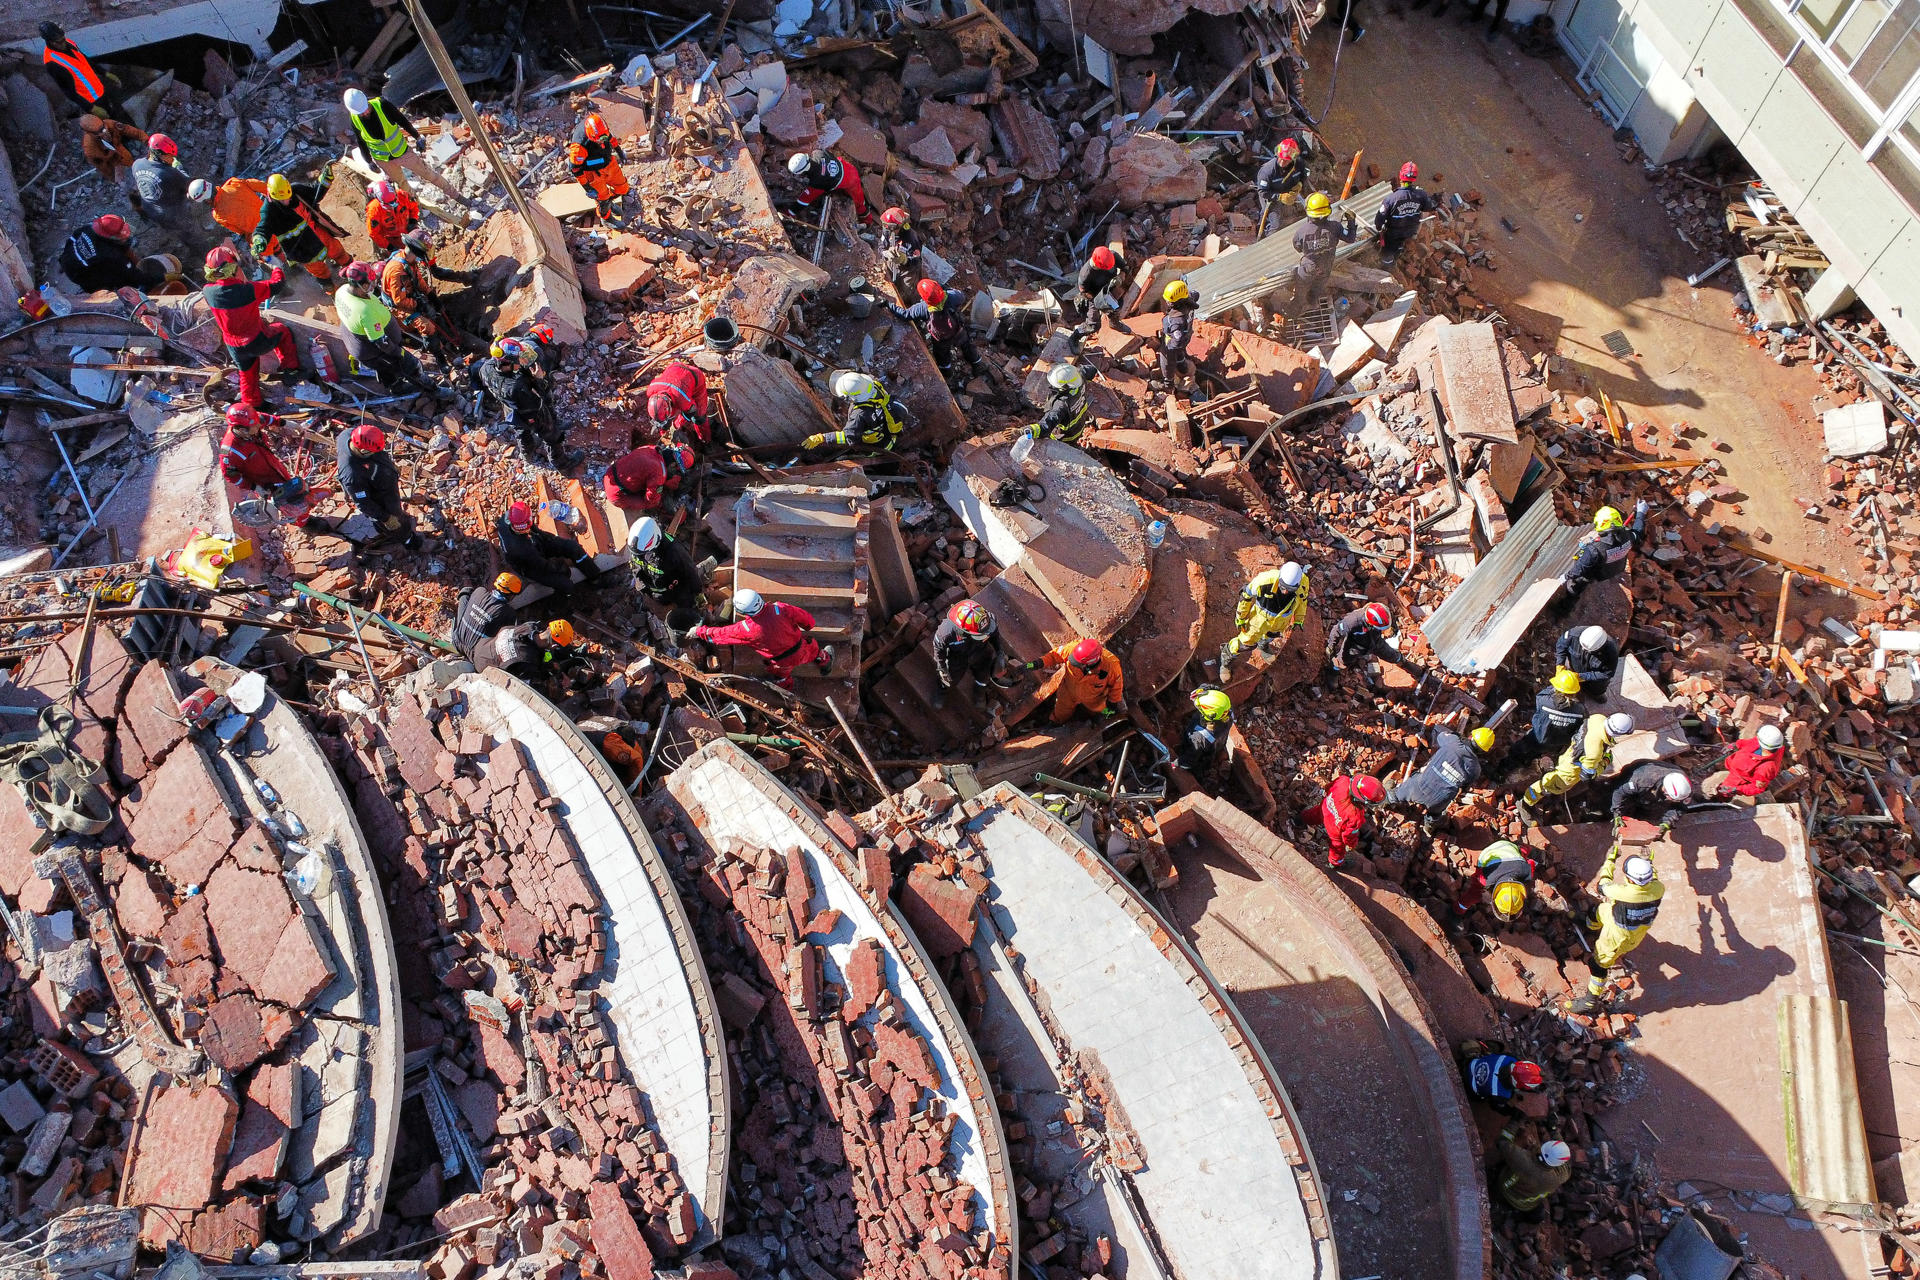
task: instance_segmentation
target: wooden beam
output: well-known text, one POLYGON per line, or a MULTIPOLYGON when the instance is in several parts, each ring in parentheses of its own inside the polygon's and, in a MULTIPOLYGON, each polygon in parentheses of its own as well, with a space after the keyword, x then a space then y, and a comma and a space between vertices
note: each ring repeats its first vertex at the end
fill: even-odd
POLYGON ((1828 714, 1830 709, 1824 700, 1812 685, 1805 670, 1791 653, 1782 649, 1780 654, 1799 685, 1812 699, 1822 714, 1828 714))
MULTIPOLYGON (((367 49, 354 63, 355 72, 363 76, 374 70, 382 68, 402 35, 411 30, 409 21, 404 11, 394 10, 367 49)), ((390 6, 393 0, 386 0, 390 6)))
POLYGON ((1722 538, 1723 544, 1745 555, 1791 570, 1796 574, 1842 589, 1861 598, 1877 602, 1885 600, 1881 594, 1855 585, 1846 580, 1814 568, 1791 561, 1723 534, 1722 538))
POLYGON ((1783 652, 1782 639, 1790 596, 1791 585, 1794 575, 1792 570, 1786 570, 1782 576, 1775 625, 1772 637, 1773 653, 1769 669, 1778 670, 1783 652))
POLYGON ((1257 48, 1247 54, 1245 58, 1216 85, 1188 117, 1195 129, 1205 128, 1205 119, 1240 76, 1248 72, 1260 55, 1257 48))
POLYGON ((1697 458, 1672 457, 1632 463, 1598 463, 1575 459, 1563 459, 1559 464, 1571 470, 1600 473, 1625 473, 1664 470, 1688 470, 1699 466, 1705 460, 1697 458))

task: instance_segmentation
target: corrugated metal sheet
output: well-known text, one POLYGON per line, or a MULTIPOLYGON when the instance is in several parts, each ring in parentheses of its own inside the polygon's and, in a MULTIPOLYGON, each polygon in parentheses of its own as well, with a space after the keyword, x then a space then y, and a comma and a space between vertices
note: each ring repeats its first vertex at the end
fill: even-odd
POLYGON ((1421 628, 1427 640, 1447 670, 1464 675, 1495 669, 1556 592, 1558 577, 1571 565, 1582 530, 1557 521, 1550 496, 1542 495, 1421 628))
MULTIPOLYGON (((1187 273, 1186 281, 1199 301, 1199 316, 1206 319, 1267 295, 1284 285, 1300 258, 1291 241, 1301 218, 1252 244, 1187 273)), ((1333 206, 1336 215, 1350 210, 1363 229, 1357 240, 1336 250, 1336 258, 1350 257, 1371 243, 1370 230, 1379 207, 1391 188, 1381 182, 1333 206)))
POLYGON ((1876 1199, 1867 1147, 1845 1002, 1827 996, 1786 995, 1777 1007, 1787 1146, 1789 1183, 1797 1197, 1823 1205, 1868 1206, 1876 1199))

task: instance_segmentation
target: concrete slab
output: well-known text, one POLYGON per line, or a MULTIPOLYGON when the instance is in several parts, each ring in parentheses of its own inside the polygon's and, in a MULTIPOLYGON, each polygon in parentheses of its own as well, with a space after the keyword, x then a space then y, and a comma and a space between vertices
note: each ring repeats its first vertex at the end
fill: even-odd
POLYGON ((1452 436, 1508 442, 1516 441, 1515 420, 1500 344, 1491 322, 1457 323, 1439 332, 1435 365, 1436 381, 1448 417, 1447 427, 1452 436))
POLYGON ((1871 398, 1829 410, 1822 415, 1826 452, 1837 457, 1850 458, 1885 452, 1889 439, 1886 409, 1878 400, 1871 398))
POLYGON ((1636 657, 1626 653, 1598 711, 1602 713, 1626 712, 1634 717, 1636 730, 1616 745, 1614 755, 1616 769, 1621 772, 1647 760, 1673 758, 1688 749, 1688 741, 1680 722, 1688 707, 1667 697, 1636 657))

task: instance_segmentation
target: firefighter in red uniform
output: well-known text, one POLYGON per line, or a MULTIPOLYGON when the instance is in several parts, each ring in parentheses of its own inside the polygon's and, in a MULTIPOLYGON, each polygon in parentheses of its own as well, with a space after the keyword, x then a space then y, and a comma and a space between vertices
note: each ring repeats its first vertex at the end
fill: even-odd
POLYGON ((296 341, 287 324, 265 321, 259 308, 285 279, 281 268, 275 267, 265 282, 254 282, 241 276, 238 256, 232 248, 221 244, 207 253, 204 270, 208 281, 204 296, 238 370, 240 402, 255 410, 267 404, 259 386, 258 364, 267 351, 276 352, 282 370, 299 370, 296 341))
POLYGON ((825 675, 833 661, 833 646, 820 646, 809 633, 816 627, 814 616, 797 606, 779 602, 768 603, 754 590, 743 588, 734 592, 733 607, 740 620, 722 628, 703 623, 692 628, 688 635, 721 646, 744 645, 752 648, 767 663, 768 673, 781 688, 793 689, 793 673, 799 666, 815 663, 825 675))
POLYGON ((1329 866, 1338 867, 1344 863, 1347 854, 1358 849, 1358 836, 1366 823, 1368 808, 1385 800, 1385 788, 1378 778, 1362 775, 1336 778, 1318 809, 1329 839, 1329 866))
POLYGON ((675 360, 668 363, 647 385, 647 413, 663 439, 689 431, 703 447, 709 440, 709 393, 707 376, 703 371, 685 361, 675 360))
POLYGON ((849 160, 820 151, 795 153, 788 161, 789 172, 807 185, 796 201, 803 208, 812 209, 823 196, 835 192, 846 195, 851 201, 856 215, 862 223, 868 222, 870 217, 863 186, 856 166, 849 160))
POLYGON ((282 507, 284 515, 295 525, 305 525, 310 511, 310 497, 304 479, 296 478, 271 450, 262 437, 265 427, 278 422, 278 418, 262 414, 243 404, 234 404, 226 412, 227 429, 220 444, 219 466, 222 477, 231 484, 260 495, 271 494, 282 507))
POLYGON ((1738 740, 1724 770, 1709 777, 1701 788, 1708 799, 1727 801, 1737 804, 1752 805, 1772 787, 1783 766, 1785 754, 1785 735, 1778 726, 1767 724, 1760 727, 1755 736, 1738 740))
POLYGON ((602 479, 603 494, 610 503, 626 511, 644 511, 657 507, 668 490, 677 490, 692 461, 691 451, 663 439, 660 444, 644 444, 624 455, 609 466, 602 479))

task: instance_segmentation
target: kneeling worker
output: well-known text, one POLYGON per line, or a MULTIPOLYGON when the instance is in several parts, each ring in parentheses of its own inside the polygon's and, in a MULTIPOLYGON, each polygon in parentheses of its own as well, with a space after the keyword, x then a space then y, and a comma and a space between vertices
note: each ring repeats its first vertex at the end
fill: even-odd
POLYGON ((524 588, 521 579, 509 571, 498 574, 487 589, 469 588, 461 594, 449 638, 457 650, 470 662, 475 662, 476 649, 506 627, 514 615, 513 598, 524 588))
POLYGON ((1065 666, 1066 671, 1055 691, 1050 719, 1053 724, 1063 724, 1082 709, 1098 717, 1108 717, 1125 710, 1123 673, 1118 658, 1096 640, 1084 638, 1048 651, 1042 658, 1025 664, 1024 670, 1065 666))

